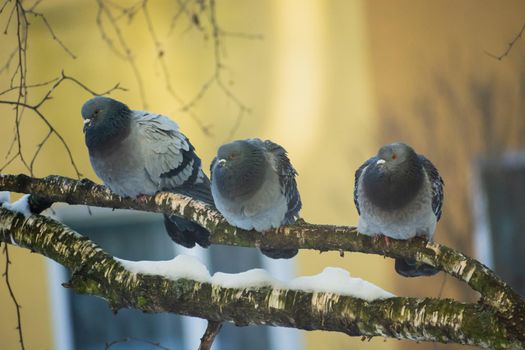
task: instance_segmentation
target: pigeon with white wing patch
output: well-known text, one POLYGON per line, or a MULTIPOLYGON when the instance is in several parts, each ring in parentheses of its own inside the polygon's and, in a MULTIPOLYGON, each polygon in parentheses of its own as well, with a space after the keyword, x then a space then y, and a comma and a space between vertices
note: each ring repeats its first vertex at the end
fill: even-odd
MULTIPOLYGON (((261 232, 284 225, 294 223, 299 217, 301 202, 295 178, 297 173, 291 164, 284 148, 268 140, 264 141, 257 139, 247 139, 232 142, 224 145, 219 148, 217 156, 213 161, 211 167, 211 188, 216 207, 231 225, 247 230, 255 230, 261 232)), ((272 258, 291 258, 297 254, 297 249, 284 250, 262 249, 262 253, 272 258)))
MULTIPOLYGON (((85 141, 88 148, 92 166, 96 173, 112 191, 122 196, 135 197, 142 195, 153 195, 159 191, 167 191, 185 194, 213 206, 209 180, 201 169, 201 161, 187 137, 180 132, 177 124, 165 116, 148 112, 133 110, 123 103, 107 97, 96 97, 89 100, 83 105, 81 113, 84 120, 85 141)), ((197 243, 206 248, 209 244, 209 232, 195 223, 179 217, 165 215, 165 225, 169 235, 177 243, 190 248, 197 243)))
MULTIPOLYGON (((396 239, 409 239, 416 236, 422 236, 432 240, 436 225, 440 218, 443 200, 443 181, 434 165, 425 157, 416 153, 410 146, 402 143, 394 143, 383 146, 379 151, 377 155, 369 159, 356 171, 355 178, 354 201, 359 214, 358 232, 369 235, 383 235, 396 239)), ((417 264, 416 261, 405 259, 396 259, 395 266, 397 272, 405 277, 427 276, 436 274, 438 270, 427 264, 417 264)))

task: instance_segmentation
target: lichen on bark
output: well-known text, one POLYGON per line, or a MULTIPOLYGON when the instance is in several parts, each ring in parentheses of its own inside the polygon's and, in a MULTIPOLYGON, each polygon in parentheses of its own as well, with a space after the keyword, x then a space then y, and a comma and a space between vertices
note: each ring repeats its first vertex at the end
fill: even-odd
POLYGON ((113 308, 134 307, 149 312, 168 311, 205 318, 215 321, 230 321, 239 325, 254 324, 268 324, 305 329, 336 330, 350 335, 381 336, 418 340, 452 342, 495 348, 525 348, 525 305, 523 299, 489 269, 477 261, 447 247, 420 239, 405 241, 393 241, 387 246, 382 242, 359 234, 354 227, 309 224, 303 221, 262 234, 251 231, 243 231, 230 226, 217 211, 196 200, 172 193, 159 193, 140 202, 114 195, 106 188, 88 181, 79 181, 57 176, 37 179, 21 175, 0 175, 0 189, 39 195, 51 201, 150 211, 181 215, 210 229, 212 243, 254 247, 291 248, 361 252, 396 257, 412 258, 436 267, 465 282, 481 294, 480 305, 465 304, 450 300, 399 298, 369 302, 346 296, 266 288, 229 289, 189 280, 170 281, 158 276, 135 275, 124 269, 119 263, 88 240, 59 223, 41 216, 33 216, 27 219, 2 209, 0 213, 0 240, 8 242, 11 235, 21 245, 34 250, 57 261, 73 271, 73 277, 68 286, 78 291, 105 297, 113 308))

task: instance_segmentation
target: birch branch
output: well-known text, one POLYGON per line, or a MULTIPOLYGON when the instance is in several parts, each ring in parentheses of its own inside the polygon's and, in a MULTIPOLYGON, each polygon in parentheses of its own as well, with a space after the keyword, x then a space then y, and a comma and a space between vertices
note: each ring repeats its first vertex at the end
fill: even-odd
POLYGON ((212 244, 232 245, 236 246, 287 249, 297 248, 306 249, 358 252, 383 255, 393 258, 403 257, 415 259, 420 262, 429 264, 459 279, 481 294, 480 302, 493 308, 514 330, 521 341, 525 341, 525 301, 493 272, 488 268, 476 260, 445 246, 418 238, 410 240, 390 240, 389 244, 358 233, 355 227, 311 224, 301 221, 293 225, 283 227, 261 234, 254 231, 246 231, 230 226, 216 210, 194 199, 177 194, 162 192, 138 202, 131 198, 123 198, 114 194, 107 188, 87 180, 79 181, 59 176, 50 176, 40 179, 34 178, 24 175, 0 175, 0 189, 23 193, 31 193, 44 197, 53 202, 62 202, 114 208, 131 209, 179 215, 206 227, 212 234, 210 239, 212 244))
POLYGON ((380 336, 421 341, 451 342, 497 349, 525 349, 525 344, 508 323, 485 306, 462 303, 447 299, 392 298, 367 302, 361 299, 329 293, 311 292, 264 287, 239 289, 223 287, 187 279, 172 280, 161 276, 136 274, 127 270, 116 260, 88 239, 60 223, 44 216, 34 215, 27 217, 0 207, 0 241, 16 244, 53 259, 73 272, 72 279, 64 285, 80 293, 103 297, 114 310, 125 308, 134 308, 149 312, 169 312, 203 318, 216 322, 232 322, 239 326, 264 324, 308 330, 338 331, 353 336, 380 336))

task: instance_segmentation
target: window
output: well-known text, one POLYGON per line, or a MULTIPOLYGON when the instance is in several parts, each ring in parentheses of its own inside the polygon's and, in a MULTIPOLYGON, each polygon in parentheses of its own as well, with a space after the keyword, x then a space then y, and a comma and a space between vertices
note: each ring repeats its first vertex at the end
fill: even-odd
POLYGON ((495 158, 480 159, 475 166, 473 186, 474 199, 475 245, 477 255, 480 260, 489 266, 521 295, 525 295, 525 270, 516 267, 523 265, 522 258, 525 247, 525 234, 523 230, 525 223, 525 153, 514 153, 495 158))

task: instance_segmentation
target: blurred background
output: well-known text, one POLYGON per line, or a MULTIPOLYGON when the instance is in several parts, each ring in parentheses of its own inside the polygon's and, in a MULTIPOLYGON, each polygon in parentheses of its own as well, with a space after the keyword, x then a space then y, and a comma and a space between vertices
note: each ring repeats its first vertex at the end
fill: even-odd
MULTIPOLYGON (((525 42, 518 37, 510 51, 508 45, 520 32, 525 22, 525 2, 519 1, 332 0, 229 0, 83 1, 49 0, 41 1, 1 1, 0 24, 8 33, 0 38, 0 91, 19 86, 21 70, 28 85, 51 82, 22 92, 29 106, 39 103, 63 72, 98 94, 119 84, 128 90, 113 90, 110 95, 134 108, 154 111, 175 119, 196 148, 206 168, 220 144, 233 139, 256 137, 271 139, 286 148, 299 175, 298 182, 303 202, 302 216, 309 222, 355 226, 358 217, 353 202, 354 171, 363 161, 375 154, 381 145, 395 141, 405 141, 434 162, 446 182, 444 213, 435 233, 435 240, 483 261, 524 296, 525 282, 522 255, 525 245, 525 163, 525 42), (25 20, 15 8, 20 5, 27 10, 27 60, 18 68, 17 26, 25 20)), ((69 277, 63 269, 41 256, 11 247, 10 279, 21 308, 25 349, 103 349, 107 344, 130 336, 138 339, 111 345, 112 349, 154 349, 143 340, 156 341, 171 349, 196 349, 205 321, 171 315, 147 315, 127 309, 114 316, 104 302, 93 297, 72 295, 59 285, 69 277)), ((392 259, 363 254, 303 251, 291 261, 274 263, 252 249, 217 247, 207 250, 184 250, 174 246, 165 235, 158 215, 91 209, 56 205, 53 214, 122 259, 168 259, 182 252, 199 256, 211 271, 235 272, 262 266, 280 278, 319 273, 327 266, 339 266, 400 296, 449 297, 472 302, 478 297, 467 287, 442 273, 430 278, 405 279, 395 274, 392 259)), ((34 110, 26 109, 19 114, 20 146, 26 165, 21 160, 15 131, 16 113, 6 101, 17 101, 19 88, 0 94, 0 167, 2 173, 32 173, 39 178, 53 173, 73 177, 78 175, 61 140, 48 127, 34 110)), ((338 333, 301 331, 267 327, 227 327, 222 331, 213 349, 454 349, 462 346, 408 342, 376 337, 367 343, 338 333)), ((99 182, 91 168, 83 140, 80 107, 92 94, 73 80, 64 80, 38 109, 65 141, 81 175, 99 182)), ((18 349, 15 309, 3 279, 0 283, 0 349, 18 349)), ((5 259, 0 258, 0 272, 5 270, 5 259)))

